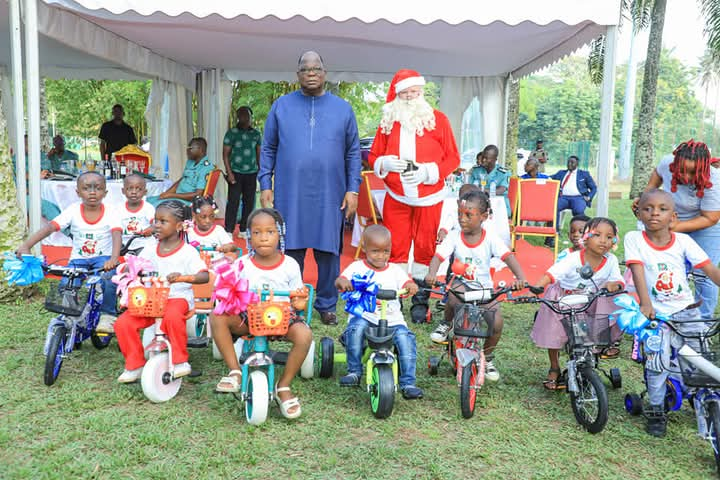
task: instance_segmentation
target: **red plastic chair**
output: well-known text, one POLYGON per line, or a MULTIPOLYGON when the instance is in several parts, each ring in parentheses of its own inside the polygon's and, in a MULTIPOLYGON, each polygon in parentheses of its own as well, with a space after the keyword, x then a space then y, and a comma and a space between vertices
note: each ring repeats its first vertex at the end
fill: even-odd
POLYGON ((558 196, 560 182, 556 180, 542 179, 526 179, 519 181, 516 215, 511 237, 512 249, 515 250, 515 242, 518 235, 523 237, 528 236, 553 237, 555 241, 553 260, 557 257, 558 243, 558 232, 555 225, 556 219, 558 196), (525 225, 524 222, 543 223, 547 226, 525 225))
POLYGON ((214 195, 219 179, 222 173, 222 171, 218 169, 215 169, 209 173, 207 179, 205 188, 203 194, 205 196, 214 195))
MULTIPOLYGON (((362 171, 362 182, 360 186, 358 198, 358 204, 356 212, 357 220, 363 231, 368 225, 380 223, 380 219, 375 207, 372 195, 372 190, 384 189, 384 182, 375 175, 373 171, 362 171)), ((362 245, 361 240, 356 250, 354 259, 358 259, 362 245)))
POLYGON ((512 176, 509 180, 508 193, 508 199, 510 207, 509 216, 514 223, 516 213, 517 205, 518 183, 520 179, 516 176, 512 176))

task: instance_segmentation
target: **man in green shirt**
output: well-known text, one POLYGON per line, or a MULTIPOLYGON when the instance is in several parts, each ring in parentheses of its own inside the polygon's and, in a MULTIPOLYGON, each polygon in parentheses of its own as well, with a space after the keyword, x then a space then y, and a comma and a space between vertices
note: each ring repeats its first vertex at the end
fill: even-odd
POLYGON ((239 236, 244 238, 247 225, 247 220, 255 205, 256 184, 261 144, 261 133, 252 127, 252 109, 248 106, 242 106, 236 111, 237 121, 237 126, 228 130, 224 137, 223 158, 228 184, 228 198, 226 207, 225 226, 226 231, 232 235, 236 225, 240 199, 242 196, 242 214, 239 224, 239 236))
POLYGON ((65 143, 64 138, 60 135, 56 135, 53 139, 53 148, 47 152, 47 158, 49 161, 51 166, 51 170, 62 170, 71 173, 76 169, 75 163, 78 159, 78 155, 74 152, 65 149, 65 143))

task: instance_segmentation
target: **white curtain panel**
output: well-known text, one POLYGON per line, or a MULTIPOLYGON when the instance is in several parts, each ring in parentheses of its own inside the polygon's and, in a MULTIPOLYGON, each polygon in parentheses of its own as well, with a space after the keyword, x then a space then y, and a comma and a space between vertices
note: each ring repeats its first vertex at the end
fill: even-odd
POLYGON ((189 141, 186 118, 186 89, 181 85, 157 79, 153 81, 146 109, 145 116, 150 126, 151 134, 151 152, 154 168, 165 168, 165 158, 168 158, 169 175, 171 179, 177 180, 183 171, 186 159, 186 146, 189 141))
MULTIPOLYGON (((496 144, 502 152, 504 145, 503 131, 505 119, 504 98, 505 83, 503 77, 498 76, 490 77, 444 77, 441 82, 439 109, 446 114, 451 124, 457 143, 460 150, 463 114, 473 99, 477 97, 482 118, 482 129, 483 137, 479 143, 483 145, 496 144)), ((502 153, 499 158, 503 158, 502 153)))

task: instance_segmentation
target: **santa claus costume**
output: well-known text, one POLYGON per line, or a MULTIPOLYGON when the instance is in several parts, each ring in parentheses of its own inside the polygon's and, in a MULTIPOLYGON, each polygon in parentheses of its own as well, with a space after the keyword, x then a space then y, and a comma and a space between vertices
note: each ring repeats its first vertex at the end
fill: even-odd
MULTIPOLYGON (((407 264, 410 247, 414 245, 412 276, 423 279, 434 254, 443 201, 447 194, 445 190, 445 178, 460 165, 460 157, 449 121, 443 113, 432 108, 422 96, 409 100, 399 99, 397 94, 411 87, 424 86, 425 80, 417 71, 402 69, 396 73, 389 88, 381 122, 376 134, 368 159, 376 175, 384 180, 387 193, 382 214, 384 223, 392 235, 392 249, 390 261, 394 263, 407 264)), ((422 308, 413 307, 412 318, 415 322, 424 321, 427 300, 421 297, 413 299, 413 304, 422 308)))

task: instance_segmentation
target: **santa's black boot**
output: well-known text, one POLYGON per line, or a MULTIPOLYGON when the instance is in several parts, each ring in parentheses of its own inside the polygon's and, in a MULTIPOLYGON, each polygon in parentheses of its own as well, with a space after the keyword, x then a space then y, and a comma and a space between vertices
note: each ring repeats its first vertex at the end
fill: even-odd
POLYGON ((667 426, 667 417, 664 406, 660 405, 650 405, 645 409, 644 414, 647 420, 646 431, 649 434, 655 437, 665 437, 667 426))

